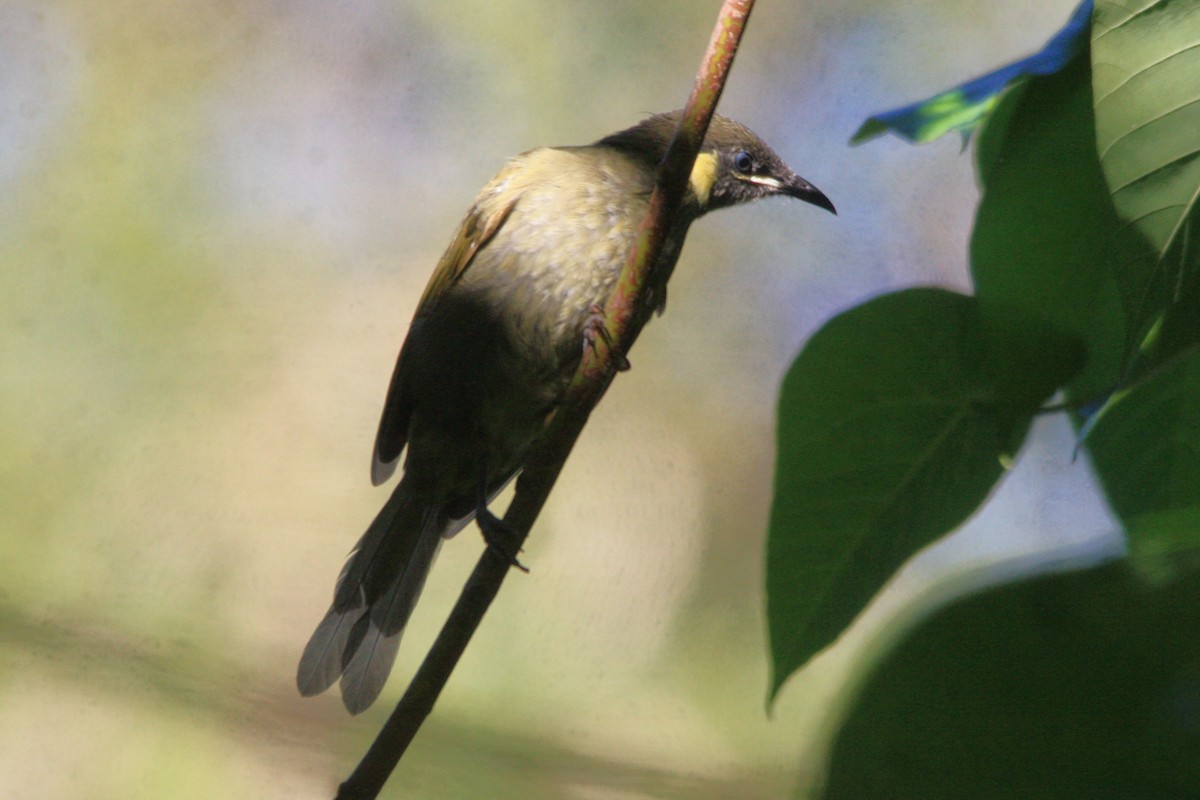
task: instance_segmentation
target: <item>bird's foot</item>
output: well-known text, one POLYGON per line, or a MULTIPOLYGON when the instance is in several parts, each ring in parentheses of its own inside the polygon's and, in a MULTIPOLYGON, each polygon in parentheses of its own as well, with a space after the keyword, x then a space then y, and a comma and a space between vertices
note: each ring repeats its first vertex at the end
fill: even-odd
POLYGON ((484 506, 477 510, 476 520, 487 546, 498 556, 510 566, 515 567, 525 573, 529 573, 529 569, 519 561, 518 556, 521 551, 520 543, 521 539, 516 529, 492 513, 484 506))
POLYGON ((603 307, 598 304, 593 304, 590 309, 590 313, 584 329, 584 347, 596 350, 596 338, 601 339, 608 349, 611 361, 617 371, 628 371, 632 366, 623 351, 614 341, 606 325, 606 317, 603 307))

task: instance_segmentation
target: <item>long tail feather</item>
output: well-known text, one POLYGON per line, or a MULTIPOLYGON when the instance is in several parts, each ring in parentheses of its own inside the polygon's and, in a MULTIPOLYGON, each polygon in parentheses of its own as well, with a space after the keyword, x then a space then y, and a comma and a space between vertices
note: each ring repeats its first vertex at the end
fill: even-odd
POLYGON ((359 542, 340 574, 332 606, 316 629, 302 655, 297 672, 297 684, 301 694, 308 697, 327 690, 340 676, 343 703, 355 715, 371 705, 382 689, 393 664, 402 633, 427 577, 448 521, 439 511, 419 508, 403 479, 359 542))

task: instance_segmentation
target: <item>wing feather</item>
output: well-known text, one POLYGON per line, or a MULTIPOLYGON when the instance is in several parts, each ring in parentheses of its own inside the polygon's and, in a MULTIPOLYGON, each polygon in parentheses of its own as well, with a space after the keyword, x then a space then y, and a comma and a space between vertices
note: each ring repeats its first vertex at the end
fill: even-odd
MULTIPOLYGON (((500 230, 512 212, 519 198, 519 191, 505 191, 514 168, 511 163, 483 190, 460 225, 452 241, 440 260, 419 302, 414 320, 427 313, 435 306, 448 289, 459 281, 477 255, 500 230)), ((406 443, 412 407, 412 399, 407 385, 405 364, 406 346, 402 347, 388 390, 374 447, 371 470, 372 484, 379 485, 391 477, 406 443)))

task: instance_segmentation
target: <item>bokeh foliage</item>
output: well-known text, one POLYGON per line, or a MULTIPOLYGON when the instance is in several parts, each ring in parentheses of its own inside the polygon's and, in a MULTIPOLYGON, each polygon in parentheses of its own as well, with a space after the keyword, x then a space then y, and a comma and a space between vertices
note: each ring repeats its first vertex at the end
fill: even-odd
MULTIPOLYGON (((1196 649, 1185 645, 1169 621, 1171 607, 1196 615, 1195 569, 1200 562, 1200 327, 1196 325, 1200 262, 1192 231, 1197 213, 1200 91, 1191 65, 1200 49, 1200 3, 1175 1, 1124 6, 1081 4, 1063 31, 1023 69, 1011 66, 962 87, 982 123, 974 154, 983 195, 975 219, 970 254, 975 293, 948 304, 906 307, 921 293, 890 294, 843 313, 815 335, 794 363, 781 393, 776 491, 768 549, 767 599, 775 671, 771 691, 841 634, 906 559, 975 512, 1012 463, 1024 430, 1039 413, 1069 413, 1129 544, 1122 565, 1000 590, 940 614, 882 661, 837 742, 828 796, 1183 796, 1200 788, 1192 763, 1200 745, 1194 712, 1196 649), (1058 608, 1088 607, 1107 592, 1122 597, 1120 617, 1088 628, 1058 608), (943 408, 947 419, 974 421, 994 435, 967 435, 968 425, 937 425, 943 408), (1170 653, 1163 663, 1129 662, 1134 653, 1170 653), (1090 664, 1091 652, 1120 664, 1108 670, 1090 664), (1032 614, 1055 618, 1042 627, 1022 620, 1032 614), (1129 724, 1091 724, 1106 713, 1129 724), (962 326, 962 308, 973 309, 975 325, 962 326), (1029 748, 1051 736, 1038 758, 1029 748), (1069 726, 1069 738, 1046 733, 1069 726), (1090 769, 1099 753, 1105 769, 1090 769)), ((887 129, 919 142, 973 117, 945 106, 950 93, 871 119, 858 137, 887 129)))

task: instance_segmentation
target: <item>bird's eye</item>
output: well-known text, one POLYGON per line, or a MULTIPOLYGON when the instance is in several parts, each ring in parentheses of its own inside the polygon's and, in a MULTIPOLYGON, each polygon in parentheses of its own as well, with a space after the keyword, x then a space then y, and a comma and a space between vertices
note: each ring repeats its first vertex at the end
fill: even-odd
POLYGON ((739 151, 734 157, 733 162, 734 168, 741 173, 751 173, 753 166, 753 160, 750 154, 745 151, 739 151))

